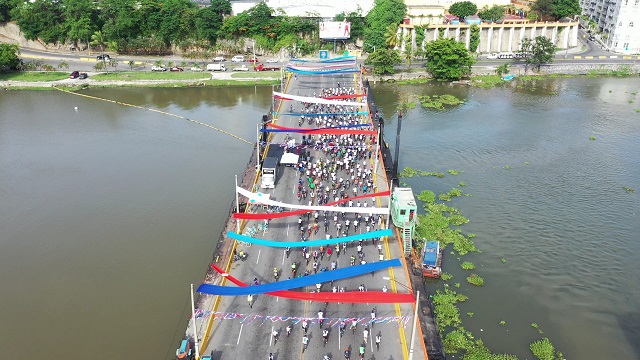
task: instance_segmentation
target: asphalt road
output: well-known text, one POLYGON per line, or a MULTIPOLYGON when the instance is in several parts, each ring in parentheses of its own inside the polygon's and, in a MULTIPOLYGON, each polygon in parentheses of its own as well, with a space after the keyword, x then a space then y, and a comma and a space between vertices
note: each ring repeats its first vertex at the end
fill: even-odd
MULTIPOLYGON (((311 324, 308 333, 310 340, 308 348, 304 352, 302 342, 303 332, 301 323, 294 326, 291 335, 287 337, 285 329, 290 322, 266 320, 243 324, 236 320, 223 320, 214 323, 208 347, 201 354, 213 353, 213 359, 268 359, 269 353, 273 354, 275 360, 302 359, 323 359, 326 354, 332 359, 344 359, 345 348, 351 348, 351 359, 359 359, 358 349, 364 342, 364 325, 359 325, 354 333, 348 328, 341 338, 338 327, 323 326, 330 330, 328 343, 323 345, 322 332, 318 324, 311 324), (279 340, 275 344, 271 334, 274 329, 279 331, 279 340)), ((318 310, 323 309, 325 318, 369 317, 373 307, 377 308, 377 317, 396 316, 413 316, 413 304, 394 305, 316 303, 279 298, 267 295, 257 295, 251 308, 246 296, 232 297, 223 297, 217 311, 249 314, 317 318, 318 310)), ((273 274, 274 266, 280 270, 281 280, 291 276, 291 263, 297 261, 299 272, 309 269, 313 273, 311 262, 307 264, 300 249, 292 249, 289 257, 285 257, 285 250, 255 245, 238 248, 249 253, 248 260, 232 263, 230 275, 250 284, 256 277, 261 284, 275 281, 273 274)), ((406 358, 412 325, 410 320, 405 330, 396 323, 376 324, 370 333, 364 359, 393 360, 406 358), (380 350, 375 350, 373 339, 379 332, 382 338, 380 350)), ((335 286, 356 291, 361 283, 368 289, 381 290, 384 285, 392 292, 397 284, 409 284, 404 268, 396 268, 334 282, 335 286), (396 282, 383 279, 391 276, 396 282)), ((285 92, 295 95, 311 96, 322 87, 335 87, 339 81, 342 86, 355 86, 353 75, 337 76, 299 76, 292 78, 285 92)), ((281 165, 275 189, 265 191, 278 201, 289 203, 299 203, 297 197, 298 171, 281 165)), ((259 232, 255 237, 283 241, 299 241, 298 217, 271 220, 267 233, 259 232)), ((357 255, 357 242, 349 245, 346 252, 336 256, 335 250, 330 260, 326 254, 319 262, 321 267, 330 267, 332 261, 336 260, 339 268, 350 266, 350 255, 357 255)), ((383 252, 385 259, 401 257, 398 240, 390 239, 384 242, 383 252)), ((365 259, 369 262, 380 260, 377 248, 370 239, 364 246, 365 259)), ((298 117, 282 116, 276 121, 279 125, 298 128, 298 117)), ((300 111, 302 104, 286 100, 282 105, 282 112, 287 112, 293 102, 294 111, 300 111)), ((316 234, 312 234, 310 239, 325 239, 325 231, 320 213, 320 231, 316 234)), ((417 343, 415 359, 425 359, 421 344, 417 343)), ((337 231, 331 215, 328 233, 335 237, 337 231)), ((285 133, 275 133, 272 142, 283 142, 285 133)), ((389 199, 385 197, 380 200, 380 206, 387 207, 389 199)), ((323 284, 321 291, 331 291, 331 284, 323 284)), ((291 134, 297 142, 301 142, 301 134, 291 134)), ((379 178, 379 192, 387 189, 379 178)), ((304 291, 314 291, 316 286, 308 286, 304 291)), ((315 160, 322 152, 311 152, 315 160)), ((356 218, 353 214, 346 216, 352 220, 356 218)), ((399 286, 398 292, 408 292, 399 286)), ((344 172, 339 172, 338 177, 345 176, 344 172)), ((378 173, 384 175, 381 166, 378 173)), ((304 225, 308 223, 304 215, 304 225)), ((365 231, 361 226, 358 232, 365 231)), ((355 233, 352 227, 350 234, 355 233)))

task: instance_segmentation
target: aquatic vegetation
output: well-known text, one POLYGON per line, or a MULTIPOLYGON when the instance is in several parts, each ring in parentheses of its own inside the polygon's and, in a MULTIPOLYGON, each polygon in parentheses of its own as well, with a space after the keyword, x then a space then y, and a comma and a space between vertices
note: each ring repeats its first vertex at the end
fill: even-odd
POLYGON ((455 282, 454 287, 459 288, 460 288, 461 284, 460 283, 456 283, 455 282))
POLYGON ((502 257, 504 258, 501 258, 501 262, 504 263, 506 263, 506 258, 502 257))
POLYGON ((460 175, 458 174, 462 171, 458 170, 447 170, 448 173, 452 175, 460 175))
POLYGON ((467 312, 467 316, 472 317, 474 316, 474 312, 467 312))
POLYGON ((463 194, 462 190, 456 188, 452 188, 449 192, 445 194, 441 194, 438 196, 439 200, 444 201, 450 201, 452 197, 459 197, 463 195, 463 194))
POLYGON ((436 318, 436 322, 441 331, 448 327, 455 327, 461 324, 460 314, 459 309, 456 305, 457 303, 466 301, 468 297, 453 290, 446 288, 442 291, 438 290, 433 297, 434 311, 436 318))
POLYGON ((466 278, 467 282, 473 285, 478 286, 483 286, 484 284, 484 279, 478 275, 476 274, 471 274, 470 276, 466 278))
POLYGON ((621 187, 628 192, 631 193, 635 193, 635 190, 631 188, 625 186, 621 187))
POLYGON ((462 182, 459 182, 458 186, 461 187, 462 187, 466 186, 465 182, 461 181, 462 182))
POLYGON ((590 136, 589 139, 592 140, 596 140, 596 137, 594 136, 590 136))
POLYGON ((433 204, 435 201, 435 193, 431 191, 427 190, 424 190, 417 195, 417 199, 426 203, 433 204))
POLYGON ((422 177, 429 176, 434 176, 440 178, 444 177, 445 175, 444 173, 436 172, 429 172, 411 168, 407 167, 405 167, 398 175, 399 177, 404 178, 422 177))
POLYGON ((540 360, 563 360, 563 354, 559 352, 556 352, 554 347, 548 338, 543 338, 543 339, 536 341, 530 344, 530 348, 535 357, 540 360))
POLYGON ((430 108, 438 110, 444 110, 446 105, 450 107, 456 106, 465 102, 452 95, 446 94, 444 95, 424 95, 419 97, 419 101, 423 107, 430 108))
POLYGON ((506 170, 509 170, 511 168, 509 167, 511 166, 508 165, 504 166, 505 171, 506 170))
POLYGON ((465 270, 471 270, 475 269, 475 265, 472 262, 466 261, 461 264, 461 268, 465 270))
POLYGON ((447 281, 453 278, 453 275, 449 274, 450 273, 443 272, 441 276, 441 278, 443 281, 447 281))
POLYGON ((465 329, 460 327, 453 330, 445 335, 443 342, 445 353, 454 353, 460 350, 467 350, 471 349, 474 345, 474 340, 473 336, 469 331, 465 329))
POLYGON ((500 84, 504 83, 501 76, 497 75, 481 75, 472 77, 471 85, 482 88, 492 88, 500 84))
POLYGON ((635 109, 636 112, 640 113, 640 109, 635 109))
POLYGON ((524 165, 529 165, 529 162, 524 162, 524 165))
POLYGON ((474 347, 470 349, 464 354, 463 359, 468 360, 515 360, 519 359, 514 355, 508 354, 496 354, 492 353, 483 343, 481 339, 475 341, 474 347))
POLYGON ((450 221, 451 225, 458 226, 460 226, 464 224, 469 222, 469 220, 465 217, 461 215, 457 214, 450 216, 450 221))
POLYGON ((425 84, 430 82, 434 80, 433 78, 419 78, 415 79, 409 79, 397 81, 396 84, 405 85, 410 85, 425 84))
POLYGON ((504 320, 501 320, 499 323, 499 325, 503 326, 507 324, 506 323, 504 320))

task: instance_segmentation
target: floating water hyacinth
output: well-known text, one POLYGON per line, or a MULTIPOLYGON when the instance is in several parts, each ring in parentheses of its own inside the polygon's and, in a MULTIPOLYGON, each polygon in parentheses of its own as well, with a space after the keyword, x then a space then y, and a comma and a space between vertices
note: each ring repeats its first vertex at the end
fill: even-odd
POLYGON ((467 282, 473 285, 478 286, 483 286, 484 284, 484 279, 478 275, 476 274, 471 274, 470 276, 466 278, 467 282))
POLYGON ((471 270, 475 269, 475 265, 472 262, 466 261, 461 264, 461 268, 465 270, 471 270))

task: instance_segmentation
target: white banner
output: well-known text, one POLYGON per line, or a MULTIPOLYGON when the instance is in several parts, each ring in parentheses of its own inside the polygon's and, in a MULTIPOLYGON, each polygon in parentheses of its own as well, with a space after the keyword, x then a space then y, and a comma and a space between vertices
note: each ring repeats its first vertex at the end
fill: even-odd
POLYGON ((311 206, 295 204, 289 204, 280 202, 270 199, 270 194, 259 193, 253 193, 240 187, 235 187, 238 193, 250 199, 251 202, 267 205, 295 209, 299 209, 315 211, 323 211, 342 212, 368 214, 374 214, 389 215, 389 208, 365 207, 352 207, 344 206, 346 207, 334 206, 311 206))
POLYGON ((277 92, 274 92, 273 95, 274 96, 284 99, 297 101, 311 103, 324 104, 331 105, 354 106, 366 106, 366 102, 354 102, 338 100, 334 100, 312 97, 299 96, 277 92))
POLYGON ((320 22, 319 27, 319 37, 322 39, 346 39, 350 38, 350 34, 351 26, 350 22, 344 21, 340 22, 320 22))

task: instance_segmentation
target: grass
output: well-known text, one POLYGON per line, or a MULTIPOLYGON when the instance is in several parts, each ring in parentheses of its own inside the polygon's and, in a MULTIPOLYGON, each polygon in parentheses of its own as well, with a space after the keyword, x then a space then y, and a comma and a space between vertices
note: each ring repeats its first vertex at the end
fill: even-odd
POLYGON ((208 73, 196 72, 152 72, 115 72, 95 74, 90 78, 97 81, 124 81, 147 80, 207 80, 211 78, 208 73))
POLYGON ((589 139, 592 140, 596 140, 596 137, 594 136, 590 136, 589 139))
POLYGON ((274 79, 278 79, 278 83, 279 83, 280 73, 279 71, 266 71, 262 72, 235 72, 231 74, 231 77, 234 78, 238 79, 243 78, 251 78, 274 79))
POLYGON ((46 72, 37 71, 33 72, 18 72, 0 73, 0 81, 14 81, 33 82, 54 81, 61 80, 65 79, 69 77, 70 72, 46 72))
POLYGON ((504 83, 500 75, 479 75, 472 77, 471 85, 482 88, 492 88, 500 84, 504 83))

